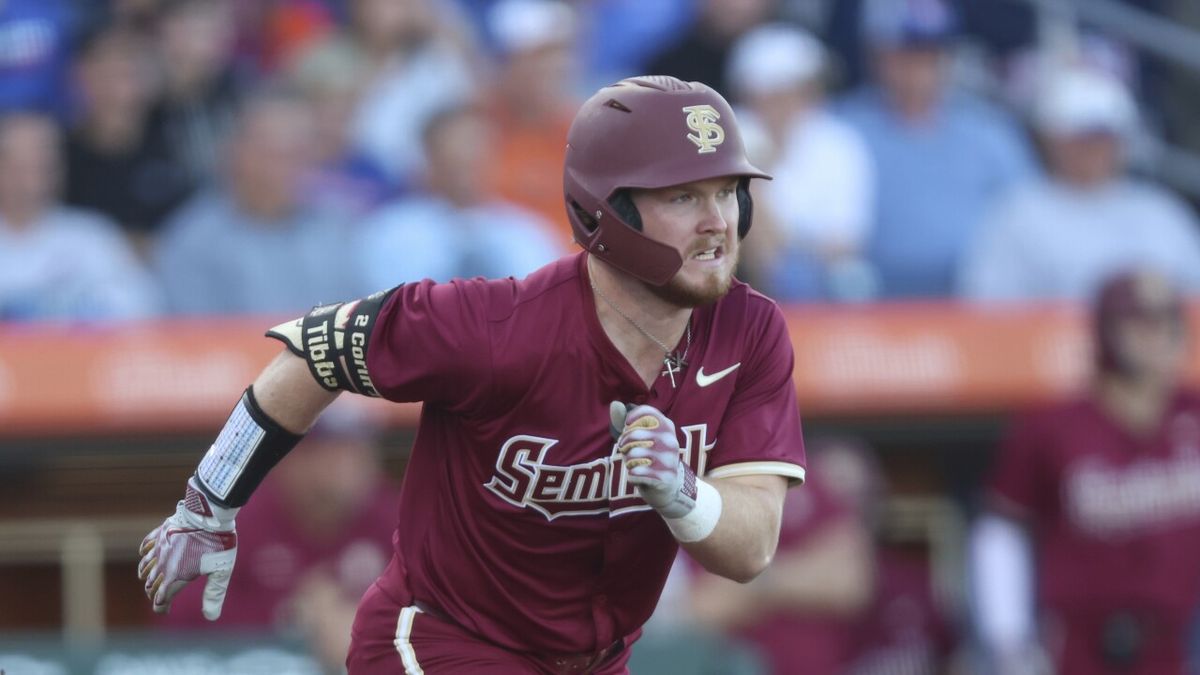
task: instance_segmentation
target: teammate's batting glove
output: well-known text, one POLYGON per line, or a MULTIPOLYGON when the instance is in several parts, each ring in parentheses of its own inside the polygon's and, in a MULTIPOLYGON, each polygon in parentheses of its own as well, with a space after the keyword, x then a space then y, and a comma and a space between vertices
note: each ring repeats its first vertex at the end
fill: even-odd
POLYGON ((221 507, 209 502, 192 477, 189 481, 184 499, 178 502, 176 512, 145 537, 140 548, 141 559, 138 566, 138 575, 145 583, 145 590, 155 612, 166 613, 174 596, 189 582, 202 575, 208 576, 203 598, 203 615, 210 620, 216 620, 220 615, 236 556, 237 538, 233 519, 239 509, 221 507))
POLYGON ((614 430, 621 429, 617 442, 617 450, 625 456, 625 465, 629 482, 634 485, 640 497, 667 518, 681 518, 692 511, 696 504, 697 486, 695 473, 680 457, 680 447, 673 422, 657 409, 646 404, 627 411, 624 404, 615 401, 611 404, 610 411, 614 430))

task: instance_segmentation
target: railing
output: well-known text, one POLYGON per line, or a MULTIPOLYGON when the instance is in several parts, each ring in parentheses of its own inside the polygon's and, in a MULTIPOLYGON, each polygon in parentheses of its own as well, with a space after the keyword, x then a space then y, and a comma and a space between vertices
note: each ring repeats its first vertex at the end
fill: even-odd
POLYGON ((61 568, 63 628, 64 637, 70 642, 97 642, 105 637, 105 586, 104 571, 106 562, 130 562, 132 576, 138 545, 142 538, 159 523, 144 517, 94 519, 70 518, 19 520, 0 523, 0 565, 25 563, 56 564, 61 568))
MULTIPOLYGON (((62 634, 66 644, 99 644, 106 636, 105 611, 105 565, 112 562, 128 563, 130 576, 134 575, 138 543, 159 521, 138 517, 92 519, 70 518, 0 521, 0 573, 4 565, 23 564, 58 565, 62 572, 61 588, 63 621, 62 634)), ((929 547, 931 584, 942 602, 951 607, 959 606, 961 598, 962 563, 961 558, 965 525, 960 511, 947 499, 924 497, 894 497, 887 503, 882 522, 886 537, 891 541, 920 544, 929 547)))
POLYGON ((1082 21, 1099 27, 1106 33, 1127 42, 1148 53, 1200 73, 1200 32, 1118 0, 1021 0, 1037 9, 1039 18, 1039 29, 1042 39, 1055 42, 1074 33, 1073 27, 1082 21))

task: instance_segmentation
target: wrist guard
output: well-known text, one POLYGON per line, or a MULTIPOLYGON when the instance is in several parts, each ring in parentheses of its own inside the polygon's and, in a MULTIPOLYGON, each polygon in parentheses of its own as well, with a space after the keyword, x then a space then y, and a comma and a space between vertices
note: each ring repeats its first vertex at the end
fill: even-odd
POLYGON ((722 514, 723 502, 720 492, 710 484, 701 479, 695 479, 695 495, 692 501, 692 508, 680 517, 672 517, 661 511, 668 528, 679 542, 688 543, 700 541, 708 537, 715 529, 722 514))
POLYGON ((251 386, 245 392, 214 442, 202 460, 195 474, 197 485, 213 503, 220 507, 235 508, 244 505, 265 476, 301 439, 302 435, 293 434, 274 421, 259 408, 251 386))
POLYGON ((342 390, 374 397, 380 397, 367 371, 367 350, 378 315, 386 301, 396 288, 373 294, 364 299, 315 307, 304 317, 278 325, 267 331, 266 335, 284 343, 293 354, 305 359, 314 378, 321 386, 330 391, 342 390))

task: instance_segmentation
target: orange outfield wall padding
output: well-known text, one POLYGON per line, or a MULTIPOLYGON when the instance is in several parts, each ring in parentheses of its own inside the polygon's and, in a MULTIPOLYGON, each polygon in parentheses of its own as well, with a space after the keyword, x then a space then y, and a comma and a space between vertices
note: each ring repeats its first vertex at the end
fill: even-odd
MULTIPOLYGON (((1041 306, 983 310, 952 303, 906 303, 854 307, 798 306, 784 308, 796 354, 795 383, 802 413, 808 416, 987 413, 1002 412, 1071 392, 1089 373, 1092 347, 1084 313, 1069 306, 1041 306)), ((221 425, 240 392, 280 350, 280 344, 262 336, 264 328, 278 321, 270 319, 173 320, 114 327, 0 324, 0 436, 207 431, 221 425)), ((419 407, 370 402, 367 408, 401 426, 415 424, 419 407)), ((1187 376, 1200 383, 1200 351, 1192 351, 1187 376)), ((1200 335, 1200 307, 1191 308, 1192 336, 1200 335)))

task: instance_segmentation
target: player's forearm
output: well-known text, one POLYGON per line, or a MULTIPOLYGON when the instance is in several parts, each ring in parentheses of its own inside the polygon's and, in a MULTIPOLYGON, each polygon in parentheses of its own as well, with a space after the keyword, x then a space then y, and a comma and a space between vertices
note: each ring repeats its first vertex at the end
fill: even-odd
POLYGON ((754 579, 767 567, 774 555, 778 542, 783 498, 786 491, 786 480, 777 476, 718 479, 708 481, 720 494, 722 502, 721 516, 711 534, 699 541, 682 544, 688 553, 708 571, 730 579, 744 583, 754 579))
POLYGON ((184 498, 177 503, 176 513, 148 535, 140 546, 139 576, 156 612, 167 612, 174 596, 183 586, 200 575, 208 575, 203 604, 204 614, 211 621, 219 617, 236 557, 237 539, 234 518, 269 471, 291 450, 336 395, 317 384, 304 360, 286 351, 269 364, 237 402, 226 423, 205 454, 188 483, 184 498))
POLYGON ((263 370, 253 385, 246 390, 199 464, 195 474, 196 488, 203 491, 213 504, 235 510, 245 504, 260 483, 270 471, 300 440, 326 406, 336 398, 337 392, 328 391, 315 381, 305 360, 285 350, 263 370))
POLYGON ((295 434, 303 434, 310 428, 324 409, 337 397, 340 392, 331 392, 320 386, 314 379, 305 360, 284 349, 260 374, 253 384, 254 394, 261 409, 282 427, 295 434))

